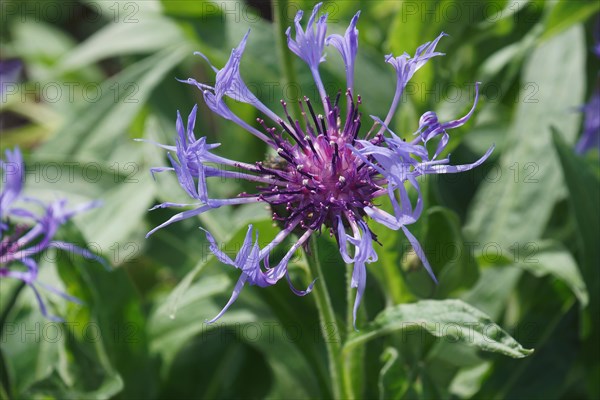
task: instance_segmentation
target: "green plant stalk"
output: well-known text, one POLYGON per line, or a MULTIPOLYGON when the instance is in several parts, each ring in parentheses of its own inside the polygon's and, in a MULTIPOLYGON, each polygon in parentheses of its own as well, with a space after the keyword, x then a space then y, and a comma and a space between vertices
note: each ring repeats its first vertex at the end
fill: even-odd
POLYGON ((313 295, 315 299, 320 319, 321 330, 327 349, 333 397, 337 399, 346 398, 343 381, 344 377, 344 369, 341 351, 342 348, 341 337, 333 308, 331 302, 318 256, 317 244, 314 237, 310 242, 310 250, 306 255, 311 277, 311 279, 318 278, 313 291, 313 295))
MULTIPOLYGON (((284 81, 283 83, 285 88, 292 83, 296 84, 298 82, 293 64, 292 52, 287 47, 286 37, 285 32, 288 25, 288 21, 286 21, 286 11, 288 8, 288 0, 278 0, 271 3, 273 4, 272 13, 276 30, 276 37, 279 56, 283 67, 284 81)), ((292 115, 296 115, 302 124, 301 111, 299 103, 295 101, 288 105, 294 111, 292 115)))
MULTIPOLYGON (((362 388, 363 370, 364 348, 355 349, 348 352, 342 352, 343 381, 346 398, 351 399, 356 399, 362 388)), ((353 309, 355 297, 354 291, 351 287, 351 283, 353 270, 353 264, 346 264, 346 301, 347 305, 346 314, 346 330, 345 334, 346 340, 354 331, 353 309)), ((358 315, 364 315, 363 308, 359 308, 358 315)))

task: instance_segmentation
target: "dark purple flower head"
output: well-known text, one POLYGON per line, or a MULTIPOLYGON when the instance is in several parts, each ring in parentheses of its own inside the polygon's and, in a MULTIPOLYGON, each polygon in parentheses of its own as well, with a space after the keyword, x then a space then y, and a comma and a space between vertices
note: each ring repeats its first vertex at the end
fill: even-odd
MULTIPOLYGON (((397 80, 395 93, 384 121, 374 116, 374 124, 367 134, 360 135, 363 118, 359 110, 362 100, 354 91, 353 70, 358 47, 357 12, 344 36, 335 34, 326 37, 326 15, 318 17, 320 3, 314 8, 305 30, 299 25, 303 15, 300 11, 295 18, 296 37, 292 39, 291 28, 287 30, 288 47, 308 65, 320 95, 320 104, 314 104, 306 96, 300 104, 301 114, 296 120, 289 112, 287 102, 281 101, 283 112, 281 118, 251 94, 241 78, 239 66, 248 35, 246 34, 223 69, 217 70, 215 87, 189 79, 184 82, 202 89, 208 107, 222 117, 236 123, 263 141, 279 155, 276 162, 243 163, 221 157, 210 152, 219 145, 208 145, 204 138, 196 139, 193 130, 196 108, 191 111, 186 130, 178 113, 176 146, 161 146, 177 155, 176 161, 169 152, 170 167, 155 168, 153 172, 174 170, 183 189, 197 202, 192 204, 163 203, 155 207, 194 207, 176 215, 151 231, 148 235, 169 224, 226 205, 261 202, 271 205, 273 219, 281 222, 283 228, 269 244, 261 249, 250 225, 243 245, 234 261, 220 250, 211 234, 205 230, 212 251, 221 262, 234 266, 242 272, 229 301, 221 312, 208 323, 217 320, 235 300, 245 284, 264 286, 272 285, 285 276, 291 285, 286 267, 293 253, 301 246, 306 246, 312 234, 326 228, 338 241, 341 255, 345 262, 354 264, 351 286, 357 288, 354 310, 354 320, 365 288, 366 278, 366 264, 378 260, 372 244, 377 239, 367 224, 368 218, 395 230, 402 229, 431 276, 435 278, 418 240, 405 227, 418 220, 424 206, 417 178, 422 175, 460 172, 479 166, 490 154, 493 148, 472 165, 450 166, 448 158, 439 159, 449 140, 448 131, 466 123, 473 113, 477 102, 477 84, 475 104, 465 116, 454 121, 440 122, 435 112, 427 112, 421 117, 414 141, 407 143, 388 128, 409 79, 430 59, 441 54, 434 49, 444 34, 418 48, 415 55, 387 56, 385 60, 395 68, 397 80), (318 68, 324 59, 324 44, 330 44, 339 52, 346 66, 347 90, 338 92, 333 100, 325 93, 318 68), (206 179, 214 176, 243 178, 257 184, 255 194, 242 194, 232 199, 211 199, 206 191, 206 179), (262 131, 243 121, 226 106, 224 97, 252 104, 268 119, 257 119, 262 131), (293 232, 300 237, 275 267, 269 264, 269 253, 293 232), (394 210, 391 214, 375 205, 380 196, 389 196, 394 210), (240 174, 209 166, 208 162, 245 170, 240 174), (408 193, 411 187, 417 192, 416 205, 411 204, 408 193), (437 145, 432 154, 426 145, 437 136, 437 145)), ((306 295, 312 288, 311 284, 306 290, 291 289, 298 295, 306 295)))
POLYGON ((68 300, 78 302, 78 300, 38 280, 38 266, 36 258, 50 247, 70 252, 99 262, 106 265, 104 260, 87 250, 69 243, 55 240, 54 237, 59 228, 76 214, 97 206, 99 202, 93 202, 68 210, 66 200, 57 200, 49 204, 45 204, 39 200, 22 196, 24 165, 20 151, 17 147, 14 151, 6 150, 6 160, 0 160, 3 187, 0 193, 0 278, 12 278, 21 280, 30 287, 34 292, 43 315, 51 320, 60 321, 60 318, 50 315, 37 288, 39 286, 68 300), (41 212, 37 213, 30 210, 31 207, 21 208, 27 204, 39 208, 41 212), (19 223, 13 223, 12 219, 16 219, 19 223))

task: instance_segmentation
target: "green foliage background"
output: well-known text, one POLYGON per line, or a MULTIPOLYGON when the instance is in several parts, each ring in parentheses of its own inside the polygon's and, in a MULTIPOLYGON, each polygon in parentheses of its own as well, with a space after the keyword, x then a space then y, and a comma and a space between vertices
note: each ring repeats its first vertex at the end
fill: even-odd
MULTIPOLYGON (((219 323, 209 326, 202 322, 214 316, 227 301, 238 273, 214 259, 198 226, 207 227, 228 251, 239 247, 248 223, 254 223, 265 242, 277 233, 265 208, 248 206, 218 210, 168 227, 146 240, 145 233, 174 214, 173 210, 146 211, 158 201, 188 202, 173 175, 159 174, 153 182, 148 168, 167 164, 163 150, 131 140, 136 137, 173 144, 176 109, 186 116, 196 102, 200 107, 195 132, 221 144, 220 154, 250 163, 264 158, 267 148, 240 128, 209 113, 198 91, 175 80, 192 76, 203 82, 212 82, 211 70, 193 51, 202 51, 220 68, 248 28, 251 33, 242 64, 242 77, 266 104, 278 111, 278 99, 315 94, 309 73, 300 60, 293 60, 298 85, 285 87, 278 45, 279 33, 269 20, 269 4, 228 1, 5 1, 2 5, 2 58, 20 58, 24 63, 24 76, 17 89, 2 100, 1 150, 18 145, 26 152, 27 194, 43 198, 67 197, 73 204, 102 198, 104 206, 77 217, 61 235, 101 253, 114 268, 110 271, 77 257, 51 253, 42 259, 41 279, 85 301, 83 307, 48 296, 54 310, 69 322, 54 324, 41 317, 32 293, 25 289, 15 297, 17 282, 0 281, 1 341, 0 398, 331 398, 325 341, 340 336, 349 392, 360 398, 600 398, 599 337, 600 205, 598 155, 577 156, 571 151, 582 129, 582 116, 576 108, 585 103, 597 84, 599 62, 592 54, 594 24, 600 5, 597 1, 325 1, 331 32, 343 33, 354 12, 361 10, 356 86, 363 99, 363 115, 384 115, 393 95, 395 76, 383 55, 411 52, 443 31, 449 34, 437 47, 447 56, 435 58, 414 76, 393 126, 395 131, 409 138, 423 112, 434 109, 445 121, 464 114, 472 103, 474 81, 483 82, 482 100, 469 125, 451 132, 452 164, 471 162, 495 142, 493 158, 477 171, 425 180, 426 213, 411 229, 424 246, 440 283, 434 286, 400 233, 372 225, 384 246, 378 248, 379 261, 368 266, 368 284, 356 333, 345 318, 348 301, 346 268, 328 234, 319 237, 319 254, 338 323, 324 328, 331 336, 323 338, 313 295, 297 299, 283 283, 264 289, 249 286, 219 323)), ((345 74, 340 58, 329 49, 322 71, 327 88, 343 88, 345 74)), ((216 198, 230 196, 251 188, 239 181, 217 182, 209 188, 216 198)), ((290 267, 298 286, 308 284, 306 261, 300 252, 290 267)), ((256 119, 255 110, 244 104, 231 105, 247 122, 256 119)), ((290 2, 287 26, 297 9, 311 10, 313 1, 290 2)))

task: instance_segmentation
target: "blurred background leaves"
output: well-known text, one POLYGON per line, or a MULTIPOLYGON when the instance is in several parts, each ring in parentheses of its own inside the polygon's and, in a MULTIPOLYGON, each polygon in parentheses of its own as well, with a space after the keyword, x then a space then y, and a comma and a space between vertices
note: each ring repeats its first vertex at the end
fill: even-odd
MULTIPOLYGON (((13 1, 2 2, 1 59, 20 59, 25 66, 19 80, 3 87, 0 149, 19 146, 26 152, 27 193, 45 199, 68 197, 74 204, 101 198, 105 206, 77 217, 63 235, 102 254, 114 268, 111 272, 76 256, 49 253, 41 266, 45 280, 86 302, 81 306, 50 297, 52 307, 69 322, 58 324, 42 319, 31 292, 3 279, 0 283, 2 398, 330 398, 325 343, 312 297, 294 297, 284 283, 266 289, 247 288, 233 308, 215 326, 203 324, 226 303, 237 276, 211 256, 199 225, 209 228, 226 251, 237 252, 248 223, 254 223, 265 240, 276 235, 268 211, 258 206, 224 209, 167 227, 146 240, 145 232, 174 214, 169 210, 146 211, 153 203, 186 199, 173 176, 161 173, 152 181, 148 169, 165 164, 164 151, 131 140, 136 137, 172 144, 176 109, 186 115, 196 102, 201 105, 195 131, 222 145, 219 154, 251 163, 264 158, 267 149, 239 128, 210 114, 197 90, 176 81, 177 77, 212 82, 211 68, 192 51, 202 51, 219 68, 248 28, 252 30, 241 69, 245 80, 266 105, 278 110, 279 98, 293 101, 304 95, 316 97, 309 73, 298 59, 293 63, 298 81, 284 87, 269 1, 13 1)), ((482 81, 482 100, 471 123, 451 135, 452 163, 471 162, 494 142, 498 148, 484 167, 461 175, 436 177, 424 183, 428 211, 414 227, 441 284, 433 284, 400 234, 373 226, 380 239, 379 262, 371 264, 359 332, 346 333, 344 315, 347 305, 344 265, 327 234, 319 239, 321 259, 339 324, 325 328, 346 338, 347 355, 361 347, 365 368, 354 369, 356 397, 375 398, 600 398, 599 309, 600 234, 598 153, 576 156, 571 149, 582 129, 579 108, 596 88, 599 65, 591 51, 600 3, 592 1, 409 1, 326 1, 322 9, 330 14, 330 32, 343 33, 352 15, 360 9, 360 45, 355 78, 366 114, 383 115, 393 94, 394 72, 383 62, 385 54, 413 53, 417 46, 447 31, 439 47, 447 54, 424 67, 409 85, 393 130, 409 138, 423 112, 434 109, 444 120, 463 115, 473 101, 474 82, 482 81), (457 336, 456 326, 486 328, 479 340, 457 336), (536 352, 520 360, 480 351, 492 348, 518 358, 534 347, 536 352)), ((333 52, 322 65, 325 87, 331 92, 344 87, 344 66, 333 52)), ((243 182, 216 182, 209 188, 216 198, 245 190, 243 182)), ((306 262, 299 252, 291 268, 293 280, 307 285, 306 262)), ((290 2, 286 24, 290 24, 297 9, 312 9, 313 1, 290 2)), ((230 104, 248 122, 257 118, 251 106, 230 104)))

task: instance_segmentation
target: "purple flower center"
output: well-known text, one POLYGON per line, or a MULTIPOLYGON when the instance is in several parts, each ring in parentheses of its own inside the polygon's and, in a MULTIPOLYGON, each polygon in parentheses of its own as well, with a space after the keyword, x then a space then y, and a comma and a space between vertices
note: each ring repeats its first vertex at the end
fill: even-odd
POLYGON ((347 110, 344 125, 340 116, 339 93, 332 107, 327 97, 330 111, 326 119, 323 115, 316 115, 309 99, 305 97, 304 101, 309 111, 309 116, 300 102, 305 128, 301 126, 298 120, 294 121, 289 114, 286 102, 282 103, 288 121, 278 120, 282 130, 278 133, 276 128, 268 128, 262 119, 258 119, 277 147, 277 152, 282 160, 282 168, 268 167, 261 163, 256 164, 262 172, 279 181, 285 182, 285 186, 272 184, 258 189, 262 191, 260 198, 271 205, 273 209, 273 219, 284 221, 287 227, 299 221, 301 227, 316 230, 323 224, 336 230, 336 218, 345 212, 363 216, 362 208, 371 205, 372 194, 382 188, 375 183, 376 171, 362 161, 348 145, 354 146, 361 125, 358 107, 361 101, 359 96, 354 100, 350 90, 346 90, 347 110), (282 137, 286 133, 294 140, 293 145, 282 137), (285 212, 280 211, 281 205, 285 205, 285 212))
POLYGON ((4 237, 0 241, 0 261, 3 265, 13 261, 13 256, 19 249, 18 240, 28 228, 27 226, 23 225, 18 225, 14 228, 14 232, 12 234, 8 234, 4 233, 4 237))

